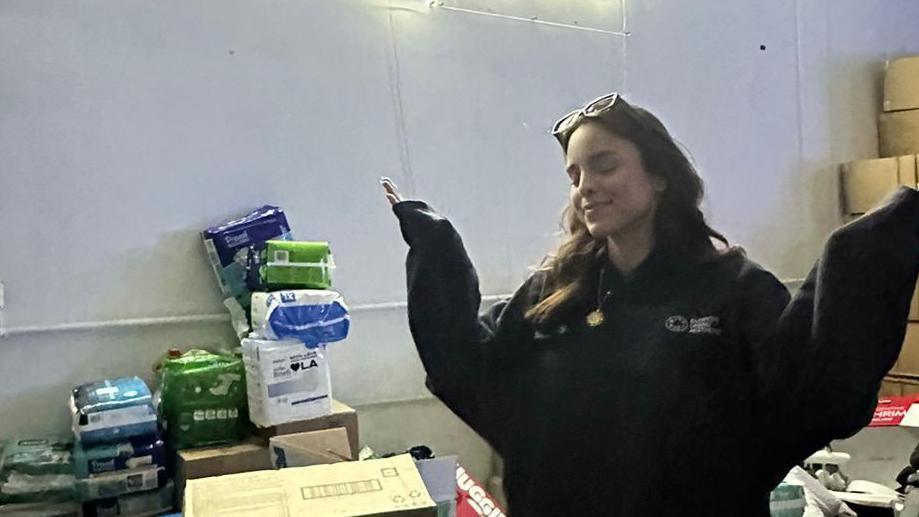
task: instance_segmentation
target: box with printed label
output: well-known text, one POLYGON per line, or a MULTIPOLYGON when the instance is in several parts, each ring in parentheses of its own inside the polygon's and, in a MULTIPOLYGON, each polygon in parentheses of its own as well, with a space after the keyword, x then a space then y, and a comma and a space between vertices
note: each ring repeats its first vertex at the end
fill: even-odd
POLYGON ((331 412, 331 387, 328 364, 322 347, 311 349, 297 341, 273 341, 247 338, 241 341, 245 366, 250 420, 257 425, 263 427, 324 416, 331 412))
POLYGON ((148 387, 139 377, 129 377, 102 381, 84 384, 73 389, 70 402, 73 419, 73 430, 77 439, 86 445, 119 440, 137 436, 153 435, 157 434, 157 416, 152 401, 152 396, 148 387))
POLYGON ((348 462, 247 473, 188 481, 184 497, 184 517, 201 517, 225 515, 298 515, 321 516, 329 515, 352 516, 436 517, 437 510, 411 457, 407 454, 385 459, 348 462))

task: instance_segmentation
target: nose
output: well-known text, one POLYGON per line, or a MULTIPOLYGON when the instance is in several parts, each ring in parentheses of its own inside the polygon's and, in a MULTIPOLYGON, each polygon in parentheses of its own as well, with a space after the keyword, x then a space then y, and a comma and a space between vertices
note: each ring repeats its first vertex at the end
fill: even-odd
POLYGON ((595 184, 596 180, 593 174, 589 174, 582 171, 578 183, 577 188, 582 197, 585 197, 589 194, 595 192, 595 184))

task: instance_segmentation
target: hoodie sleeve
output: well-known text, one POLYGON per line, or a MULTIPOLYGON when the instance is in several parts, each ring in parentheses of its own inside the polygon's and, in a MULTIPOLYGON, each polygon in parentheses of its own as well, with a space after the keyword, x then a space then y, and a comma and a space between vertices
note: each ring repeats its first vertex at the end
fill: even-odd
POLYGON ((483 314, 479 314, 481 300, 477 276, 460 237, 450 222, 421 201, 404 201, 392 207, 398 218, 403 236, 410 248, 407 259, 408 312, 410 329, 426 373, 428 388, 471 427, 496 447, 496 438, 492 426, 483 415, 483 405, 488 404, 487 383, 495 366, 493 352, 496 342, 506 340, 513 321, 520 322, 523 310, 517 296, 496 303, 483 314))
POLYGON ((882 379, 896 361, 904 339, 909 307, 919 268, 919 192, 902 187, 875 210, 832 233, 820 258, 799 290, 783 309, 784 288, 763 271, 749 273, 741 282, 751 303, 748 317, 758 323, 751 325, 748 340, 752 350, 758 385, 761 427, 768 442, 764 454, 780 470, 800 461, 832 440, 851 436, 871 421, 882 379))

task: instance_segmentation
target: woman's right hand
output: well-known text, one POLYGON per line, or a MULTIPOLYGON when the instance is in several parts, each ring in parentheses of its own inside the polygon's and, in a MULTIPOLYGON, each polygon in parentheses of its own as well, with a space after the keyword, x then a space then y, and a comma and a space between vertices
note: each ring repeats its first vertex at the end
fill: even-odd
POLYGON ((382 177, 380 181, 383 188, 386 196, 388 200, 392 206, 402 201, 403 199, 396 186, 390 178, 386 177, 382 177))

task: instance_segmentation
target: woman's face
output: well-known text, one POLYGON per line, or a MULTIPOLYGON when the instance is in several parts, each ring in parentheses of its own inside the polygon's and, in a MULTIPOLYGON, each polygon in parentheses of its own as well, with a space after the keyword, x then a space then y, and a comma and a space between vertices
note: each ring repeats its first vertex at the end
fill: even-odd
POLYGON ((577 216, 585 223, 590 234, 595 238, 613 237, 635 231, 651 231, 658 198, 666 186, 663 180, 653 177, 644 169, 638 149, 633 143, 616 135, 597 122, 587 121, 574 130, 570 137, 566 157, 566 170, 571 181, 570 200, 577 216))

